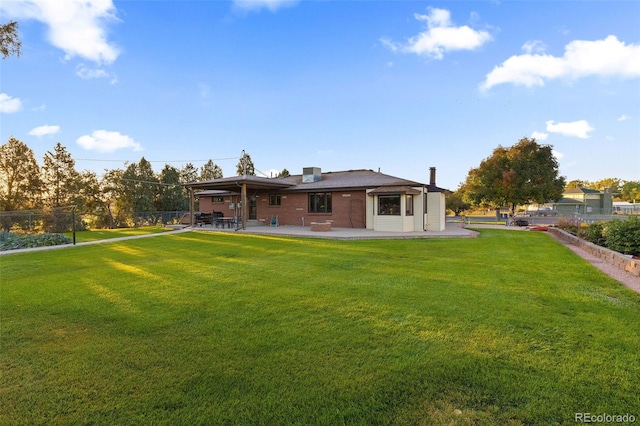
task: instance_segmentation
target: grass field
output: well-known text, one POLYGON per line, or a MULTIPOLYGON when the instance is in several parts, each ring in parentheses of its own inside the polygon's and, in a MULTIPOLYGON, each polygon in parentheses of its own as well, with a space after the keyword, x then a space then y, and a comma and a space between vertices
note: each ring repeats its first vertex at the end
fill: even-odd
MULTIPOLYGON (((76 242, 79 243, 101 240, 150 234, 155 234, 170 231, 173 229, 159 226, 148 226, 146 227, 130 228, 108 229, 80 231, 76 232, 76 242)), ((69 232, 63 234, 71 239, 73 234, 73 233, 69 232)))
POLYGON ((640 415, 640 296, 609 278, 542 233, 485 230, 475 239, 334 241, 195 232, 34 253, 14 254, 1 258, 0 319, 0 424, 276 424, 521 425, 574 424, 575 412, 640 415))

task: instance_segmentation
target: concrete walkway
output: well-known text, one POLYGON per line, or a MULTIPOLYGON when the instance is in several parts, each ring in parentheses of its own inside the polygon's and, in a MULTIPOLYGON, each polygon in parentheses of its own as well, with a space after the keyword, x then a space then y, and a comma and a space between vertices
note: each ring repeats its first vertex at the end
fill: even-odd
POLYGON ((200 231, 225 232, 233 232, 241 234, 266 235, 334 239, 350 240, 363 239, 404 239, 427 238, 468 238, 477 236, 479 232, 464 228, 462 224, 451 223, 447 223, 443 232, 428 231, 406 232, 394 232, 376 231, 359 228, 334 228, 330 231, 325 232, 311 231, 310 227, 284 225, 275 227, 265 226, 248 226, 246 230, 222 229, 210 226, 198 227, 193 228, 193 230, 200 231))

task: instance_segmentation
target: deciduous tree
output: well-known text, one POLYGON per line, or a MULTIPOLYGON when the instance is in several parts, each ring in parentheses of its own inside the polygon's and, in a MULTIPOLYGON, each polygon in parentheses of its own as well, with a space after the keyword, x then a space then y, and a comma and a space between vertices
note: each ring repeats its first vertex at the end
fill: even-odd
POLYGON ((620 193, 620 197, 623 201, 632 202, 640 202, 640 181, 625 181, 621 187, 620 193))
POLYGON ((522 205, 534 202, 541 203, 560 199, 565 185, 564 177, 559 176, 558 163, 553 155, 551 146, 541 146, 534 139, 524 138, 510 148, 497 147, 491 156, 482 161, 479 167, 470 170, 464 185, 466 197, 472 204, 496 207, 509 206, 513 215, 516 205, 522 205))
POLYGON ((7 23, 0 25, 0 53, 2 53, 4 59, 13 54, 20 57, 22 43, 21 43, 18 32, 18 23, 15 21, 11 21, 7 23))
POLYGON ((462 195, 463 191, 462 190, 458 190, 446 196, 446 208, 454 212, 455 215, 457 216, 470 208, 471 206, 469 203, 465 202, 462 195))

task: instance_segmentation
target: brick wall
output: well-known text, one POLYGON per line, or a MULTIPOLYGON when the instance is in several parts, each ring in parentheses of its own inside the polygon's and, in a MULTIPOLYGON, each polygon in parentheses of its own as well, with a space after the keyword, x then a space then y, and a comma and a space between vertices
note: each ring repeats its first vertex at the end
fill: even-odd
MULTIPOLYGON (((290 225, 301 226, 303 217, 305 226, 310 226, 310 222, 331 222, 334 227, 359 228, 366 228, 366 200, 367 196, 364 190, 358 191, 332 191, 332 213, 308 213, 308 193, 281 193, 281 206, 269 206, 269 192, 260 192, 253 194, 256 198, 256 213, 258 221, 264 221, 267 225, 273 216, 278 216, 279 225, 290 225)), ((199 201, 199 211, 209 213, 213 211, 222 212, 226 216, 235 216, 235 211, 230 208, 230 204, 239 202, 239 196, 226 196, 223 203, 213 202, 211 197, 202 197, 199 201)))

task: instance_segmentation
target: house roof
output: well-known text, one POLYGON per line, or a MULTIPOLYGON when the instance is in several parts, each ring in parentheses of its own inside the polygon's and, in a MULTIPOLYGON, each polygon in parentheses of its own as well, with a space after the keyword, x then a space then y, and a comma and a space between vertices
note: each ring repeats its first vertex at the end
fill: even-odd
POLYGON ((563 198, 558 201, 554 202, 551 202, 551 204, 555 204, 572 205, 581 205, 586 204, 582 201, 581 201, 571 198, 563 198))
POLYGON ((388 175, 370 170, 351 170, 345 171, 322 173, 319 181, 302 183, 303 174, 279 178, 270 178, 244 175, 199 182, 194 182, 186 184, 188 188, 208 190, 221 190, 238 192, 242 184, 246 183, 249 189, 276 189, 286 192, 312 192, 317 191, 340 190, 367 189, 392 186, 398 187, 403 186, 407 187, 426 186, 425 184, 388 175))
POLYGON ((562 193, 567 194, 575 194, 579 193, 588 194, 600 194, 601 192, 602 191, 592 189, 584 188, 573 188, 566 190, 562 193))

